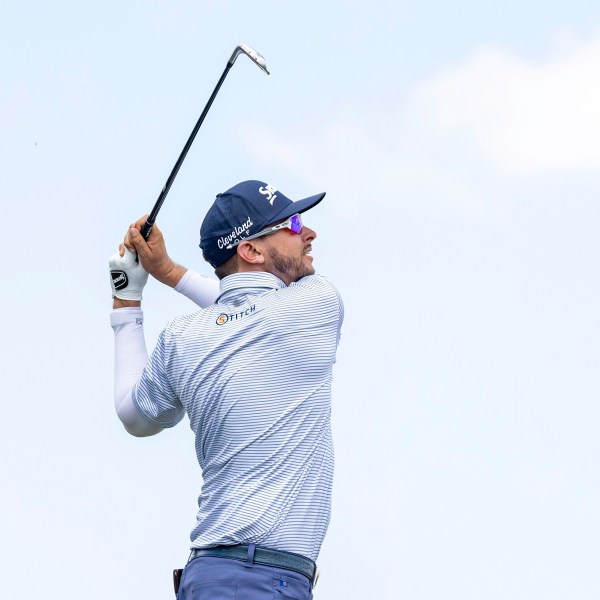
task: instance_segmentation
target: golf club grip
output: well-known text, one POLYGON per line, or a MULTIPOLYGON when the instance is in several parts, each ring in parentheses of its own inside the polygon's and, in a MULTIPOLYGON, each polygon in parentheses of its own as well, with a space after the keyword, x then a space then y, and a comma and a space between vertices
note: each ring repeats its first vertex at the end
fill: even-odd
POLYGON ((145 240, 147 240, 152 230, 154 223, 155 222, 149 219, 151 218, 147 219, 143 226, 141 230, 141 234, 145 240))

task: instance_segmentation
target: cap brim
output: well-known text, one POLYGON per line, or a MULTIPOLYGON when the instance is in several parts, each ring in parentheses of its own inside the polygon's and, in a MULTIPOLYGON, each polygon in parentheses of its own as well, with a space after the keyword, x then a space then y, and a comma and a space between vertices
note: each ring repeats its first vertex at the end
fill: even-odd
POLYGON ((295 201, 288 205, 279 213, 273 216, 265 226, 270 225, 277 221, 288 218, 295 214, 304 212, 314 207, 325 197, 326 193, 324 192, 307 198, 295 201))

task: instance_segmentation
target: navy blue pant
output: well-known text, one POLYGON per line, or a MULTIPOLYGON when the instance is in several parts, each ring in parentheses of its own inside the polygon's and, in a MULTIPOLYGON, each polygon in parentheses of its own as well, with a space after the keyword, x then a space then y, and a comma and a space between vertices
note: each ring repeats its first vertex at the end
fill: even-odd
POLYGON ((283 600, 287 599, 302 600, 312 600, 311 586, 308 578, 301 574, 288 570, 248 563, 228 558, 200 557, 189 562, 183 572, 177 600, 283 600))

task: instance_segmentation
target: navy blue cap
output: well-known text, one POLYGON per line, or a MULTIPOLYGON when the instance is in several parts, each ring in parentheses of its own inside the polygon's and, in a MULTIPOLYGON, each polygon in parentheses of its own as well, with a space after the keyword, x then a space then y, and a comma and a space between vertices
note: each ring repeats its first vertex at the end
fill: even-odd
POLYGON ((209 263, 215 268, 224 262, 236 253, 238 247, 226 248, 229 246, 259 232, 266 227, 278 221, 284 220, 295 214, 304 212, 319 203, 326 194, 322 193, 300 200, 292 201, 272 185, 257 180, 249 180, 238 184, 225 192, 218 195, 205 217, 200 230, 200 247, 209 263))

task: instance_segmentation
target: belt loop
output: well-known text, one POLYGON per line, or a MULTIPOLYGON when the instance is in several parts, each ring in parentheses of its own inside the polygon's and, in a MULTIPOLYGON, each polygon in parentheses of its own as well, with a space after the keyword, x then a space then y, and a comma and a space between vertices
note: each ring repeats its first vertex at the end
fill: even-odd
POLYGON ((248 545, 247 558, 247 559, 244 566, 248 567, 252 567, 254 562, 254 557, 256 545, 252 543, 248 545))

